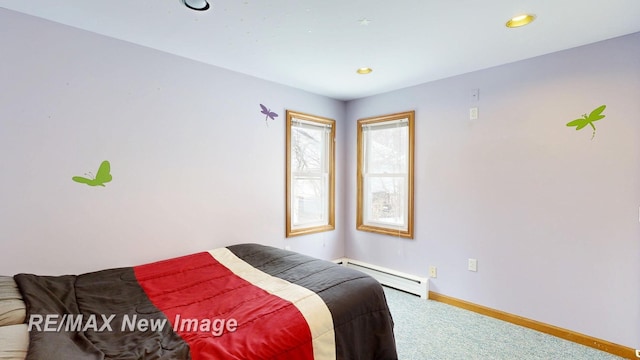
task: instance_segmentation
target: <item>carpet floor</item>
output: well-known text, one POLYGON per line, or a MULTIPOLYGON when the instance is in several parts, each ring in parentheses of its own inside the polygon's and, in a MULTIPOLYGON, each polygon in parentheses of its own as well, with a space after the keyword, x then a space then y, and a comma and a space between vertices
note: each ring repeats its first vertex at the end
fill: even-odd
POLYGON ((425 300, 411 294, 385 287, 385 293, 395 326, 394 328, 399 360, 448 360, 467 359, 490 360, 494 359, 505 360, 519 359, 566 360, 572 359, 589 360, 616 360, 623 359, 614 355, 539 332, 442 303, 430 300, 425 300))

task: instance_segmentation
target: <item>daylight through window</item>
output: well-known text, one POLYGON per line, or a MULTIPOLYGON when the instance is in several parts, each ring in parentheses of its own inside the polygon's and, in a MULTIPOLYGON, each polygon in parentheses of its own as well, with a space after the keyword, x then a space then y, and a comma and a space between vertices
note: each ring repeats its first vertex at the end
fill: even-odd
POLYGON ((413 133, 414 111, 379 117, 358 120, 358 190, 357 229, 409 238, 413 238, 413 158, 414 138, 413 133))
POLYGON ((287 224, 286 237, 325 231, 333 230, 335 226, 334 215, 334 189, 335 185, 334 168, 334 152, 335 124, 334 120, 291 111, 287 111, 287 224))

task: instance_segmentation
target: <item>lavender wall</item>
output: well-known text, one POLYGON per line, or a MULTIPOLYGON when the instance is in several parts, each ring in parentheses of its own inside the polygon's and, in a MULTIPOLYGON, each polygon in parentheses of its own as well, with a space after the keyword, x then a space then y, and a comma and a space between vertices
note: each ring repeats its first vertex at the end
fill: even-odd
MULTIPOLYGON (((344 103, 153 50, 5 10, 0 10, 0 168, 0 274, 30 272, 50 274, 83 272, 109 267, 130 265, 241 242, 255 242, 292 249, 327 259, 343 256, 343 179, 339 173, 337 180, 337 230, 285 240, 284 174, 285 108, 336 119, 339 123, 344 117, 344 103), (96 171, 102 159, 111 161, 113 181, 102 189, 72 182, 72 176, 96 171), (258 104, 262 102, 281 115, 267 127, 258 104)), ((341 137, 337 143, 338 165, 342 169, 343 142, 341 137)))
POLYGON ((356 139, 356 119, 416 109, 415 216, 415 239, 407 240, 355 231, 355 143, 350 144, 346 165, 346 253, 348 257, 427 277, 429 264, 438 267, 438 277, 430 282, 430 290, 640 349, 640 120, 640 32, 628 36, 355 101, 347 105, 348 139, 356 139), (564 124, 606 103, 605 118, 595 123, 598 132, 592 141, 590 127, 577 131, 564 124), (467 271, 467 258, 478 258, 478 272, 467 271), (479 107, 479 120, 469 120, 470 106, 479 107), (471 89, 480 90, 479 102, 471 100, 471 89))
POLYGON ((640 349, 640 227, 638 222, 640 199, 640 33, 554 54, 347 103, 336 101, 105 37, 0 9, 0 168, 0 272, 73 273, 134 264, 240 242, 253 241, 295 250, 328 259, 346 256, 426 277, 428 265, 438 266, 438 278, 431 281, 431 290, 640 349), (416 109, 416 239, 404 240, 355 231, 355 123, 358 118, 403 111, 416 109), (337 119, 337 231, 284 239, 284 110, 289 109, 337 119), (70 181, 72 176, 95 170, 103 159, 111 160, 114 180, 104 188, 93 188, 70 181), (576 132, 564 124, 602 104, 607 104, 606 118, 596 123, 598 130, 594 141, 588 128, 576 132), (267 128, 257 104, 265 103, 281 116, 267 128), (467 258, 478 258, 478 273, 466 271, 467 258), (468 107, 479 106, 480 119, 468 120, 468 107), (469 99, 473 88, 480 88, 480 102, 469 99))

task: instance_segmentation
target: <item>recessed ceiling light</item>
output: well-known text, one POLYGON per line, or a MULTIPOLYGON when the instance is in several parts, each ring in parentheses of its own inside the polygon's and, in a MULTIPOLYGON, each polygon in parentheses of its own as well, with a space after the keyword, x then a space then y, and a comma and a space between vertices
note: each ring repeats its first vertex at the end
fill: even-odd
POLYGON ((535 19, 535 15, 531 14, 523 14, 512 18, 508 21, 506 22, 506 26, 510 28, 514 28, 519 27, 526 25, 530 23, 535 19))
POLYGON ((193 10, 202 11, 209 9, 209 5, 207 1, 205 0, 184 0, 185 5, 193 10))
POLYGON ((372 72, 373 70, 371 68, 367 67, 363 67, 358 69, 357 68, 357 73, 360 74, 368 74, 372 72))

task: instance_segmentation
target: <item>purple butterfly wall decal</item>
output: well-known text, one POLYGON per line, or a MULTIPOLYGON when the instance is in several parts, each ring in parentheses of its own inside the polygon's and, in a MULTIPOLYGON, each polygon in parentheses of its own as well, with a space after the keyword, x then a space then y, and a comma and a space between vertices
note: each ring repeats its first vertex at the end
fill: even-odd
POLYGON ((267 125, 268 127, 268 121, 267 121, 269 118, 273 120, 275 120, 275 117, 279 117, 277 116, 279 115, 272 111, 262 104, 260 104, 261 110, 262 108, 261 113, 265 115, 265 122, 267 125))

